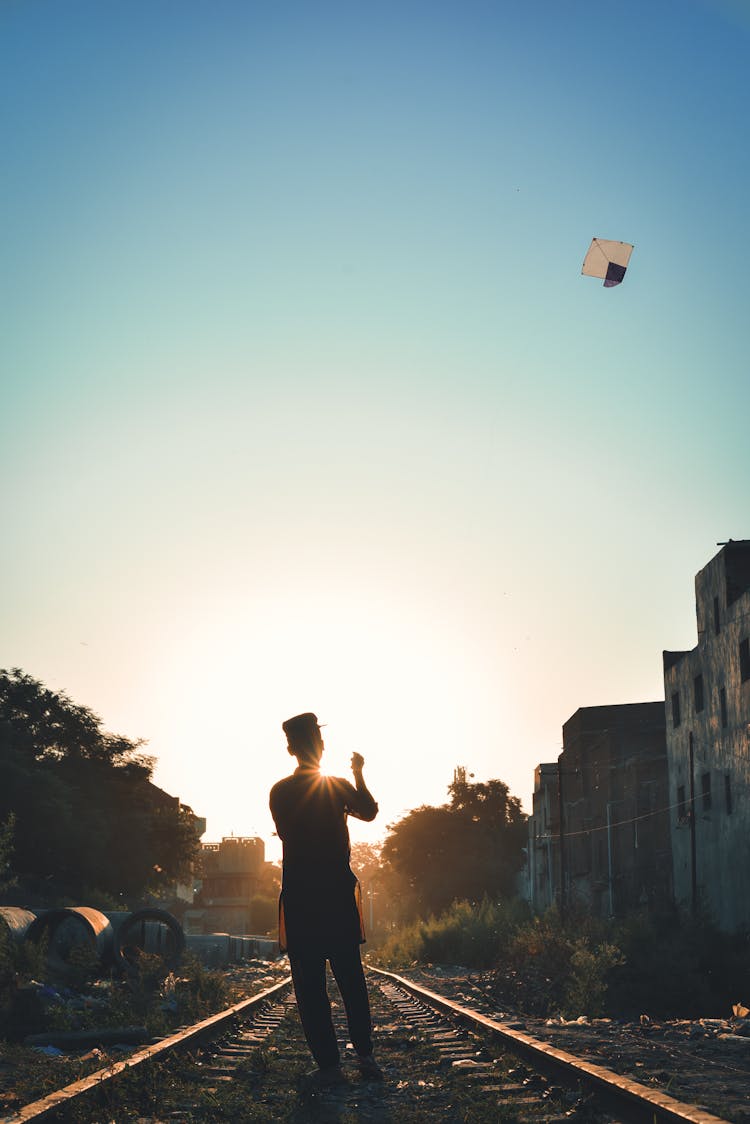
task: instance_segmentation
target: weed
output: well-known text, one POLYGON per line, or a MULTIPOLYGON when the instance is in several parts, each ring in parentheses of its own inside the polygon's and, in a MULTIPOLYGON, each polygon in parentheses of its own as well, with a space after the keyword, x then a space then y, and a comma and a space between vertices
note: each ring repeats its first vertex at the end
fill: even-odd
POLYGON ((457 902, 441 916, 418 920, 394 932, 367 959, 389 968, 435 963, 492 970, 491 988, 503 1006, 536 1015, 636 1015, 647 1012, 657 1017, 727 1016, 738 995, 750 993, 750 940, 747 934, 724 935, 706 918, 689 918, 675 911, 659 918, 641 913, 609 922, 582 913, 569 914, 564 925, 555 909, 535 918, 519 903, 483 901, 480 906, 457 902))

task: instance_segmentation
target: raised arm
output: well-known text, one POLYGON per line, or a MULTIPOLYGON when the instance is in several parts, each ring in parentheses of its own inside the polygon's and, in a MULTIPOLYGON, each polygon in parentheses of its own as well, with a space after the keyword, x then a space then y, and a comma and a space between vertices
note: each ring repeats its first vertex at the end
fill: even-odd
POLYGON ((361 754, 354 752, 351 759, 351 767, 355 782, 355 788, 350 813, 356 817, 368 822, 373 820, 376 816, 378 811, 378 805, 369 791, 363 776, 364 760, 361 754))

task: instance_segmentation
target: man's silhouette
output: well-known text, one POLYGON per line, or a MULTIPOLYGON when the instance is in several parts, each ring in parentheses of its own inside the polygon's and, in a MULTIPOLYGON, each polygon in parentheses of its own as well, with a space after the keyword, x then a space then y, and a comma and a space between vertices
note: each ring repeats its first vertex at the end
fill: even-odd
POLYGON ((318 1069, 310 1078, 315 1085, 331 1085, 344 1080, 326 984, 326 960, 330 963, 345 1006, 352 1045, 363 1076, 377 1078, 383 1076, 372 1055, 371 1016, 359 945, 365 940, 359 886, 350 866, 350 850, 347 815, 371 822, 379 810, 363 779, 364 760, 357 752, 350 759, 355 785, 344 779, 321 775, 320 762, 324 747, 316 715, 305 712, 282 723, 290 754, 297 758, 298 766, 292 775, 280 780, 270 791, 270 807, 283 848, 283 870, 279 928, 280 950, 288 952, 299 1013, 305 1035, 318 1069))

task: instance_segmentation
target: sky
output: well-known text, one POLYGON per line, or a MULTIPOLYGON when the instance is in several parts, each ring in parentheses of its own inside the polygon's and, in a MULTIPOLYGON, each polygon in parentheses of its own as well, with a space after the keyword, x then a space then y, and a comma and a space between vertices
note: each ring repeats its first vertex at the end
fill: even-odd
POLYGON ((695 647, 694 576, 728 538, 749 538, 747 319, 750 151, 750 4, 725 0, 328 3, 170 0, 5 0, 0 9, 0 366, 1 667, 16 667, 96 711, 107 730, 146 741, 158 783, 208 819, 205 839, 259 834, 277 859, 267 791, 291 767, 280 722, 310 709, 326 724, 324 768, 345 776, 357 750, 381 812, 373 825, 351 824, 353 840, 374 841, 412 807, 444 803, 457 764, 480 781, 499 777, 530 811, 534 766, 559 756, 563 724, 579 707, 663 699, 662 650, 695 647), (612 290, 580 272, 592 236, 635 244, 625 282, 612 290))

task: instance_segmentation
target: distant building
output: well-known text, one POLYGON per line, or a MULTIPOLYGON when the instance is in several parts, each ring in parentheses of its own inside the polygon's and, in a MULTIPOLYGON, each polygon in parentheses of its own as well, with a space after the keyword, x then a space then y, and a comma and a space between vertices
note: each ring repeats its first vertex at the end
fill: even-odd
POLYGON ((707 909, 722 929, 733 931, 750 926, 750 727, 750 540, 729 541, 695 577, 698 646, 689 651, 663 653, 669 767, 674 888, 677 901, 695 910, 707 909))
POLYGON ((621 915, 636 909, 658 909, 672 901, 669 801, 664 705, 660 701, 581 708, 563 725, 563 751, 559 759, 561 823, 558 855, 562 906, 569 909, 573 904, 602 917, 621 915))
POLYGON ((194 908, 185 915, 186 929, 193 933, 207 933, 222 932, 238 935, 253 933, 252 899, 256 895, 265 865, 265 844, 260 837, 231 837, 223 837, 220 843, 203 843, 201 857, 201 884, 194 908))
POLYGON ((535 912, 543 912, 555 902, 559 889, 559 801, 558 762, 539 764, 535 769, 532 813, 528 821, 529 835, 527 857, 527 897, 535 912))

